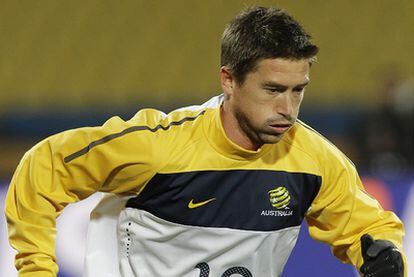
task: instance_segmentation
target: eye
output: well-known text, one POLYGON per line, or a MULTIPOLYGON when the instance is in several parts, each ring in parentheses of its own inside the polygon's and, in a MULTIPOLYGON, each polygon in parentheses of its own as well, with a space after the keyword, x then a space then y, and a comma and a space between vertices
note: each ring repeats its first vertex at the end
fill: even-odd
POLYGON ((294 88, 293 91, 294 93, 298 94, 302 94, 304 92, 305 88, 303 87, 296 87, 298 88, 294 88))
POLYGON ((280 88, 265 88, 266 91, 270 94, 282 93, 286 91, 286 89, 280 88))

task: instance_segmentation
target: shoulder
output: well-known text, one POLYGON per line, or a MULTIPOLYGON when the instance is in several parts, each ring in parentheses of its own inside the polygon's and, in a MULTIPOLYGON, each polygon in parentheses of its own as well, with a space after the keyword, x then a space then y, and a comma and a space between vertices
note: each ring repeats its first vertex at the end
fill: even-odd
POLYGON ((302 121, 298 120, 297 121, 292 130, 284 140, 290 144, 312 158, 318 164, 321 169, 325 168, 342 167, 347 167, 353 164, 347 156, 335 145, 329 140, 317 131, 302 121))
POLYGON ((171 127, 183 125, 187 122, 193 122, 205 113, 205 109, 201 108, 196 110, 183 109, 172 111, 171 113, 167 114, 161 111, 154 109, 143 109, 137 112, 134 116, 130 121, 132 124, 132 122, 136 125, 140 125, 148 127, 150 130, 155 131, 161 130, 168 131, 171 127))
POLYGON ((154 109, 141 109, 131 120, 135 126, 142 126, 138 128, 149 130, 143 135, 148 138, 149 147, 153 149, 153 155, 158 162, 158 163, 163 165, 173 157, 182 153, 184 148, 188 147, 203 140, 204 136, 203 128, 203 124, 210 108, 201 106, 193 106, 175 110, 167 114, 161 111, 154 109))
POLYGON ((195 105, 187 106, 176 109, 171 112, 167 114, 159 110, 155 109, 143 109, 137 112, 131 120, 137 124, 144 124, 153 128, 157 127, 163 129, 168 128, 172 126, 178 126, 183 124, 187 122, 193 122, 200 117, 205 113, 206 109, 215 108, 219 106, 223 100, 223 95, 218 95, 211 98, 207 101, 200 105, 195 105))
MULTIPOLYGON (((358 186, 358 174, 354 165, 350 159, 330 141, 318 132, 303 122, 298 120, 293 130, 286 139, 291 145, 310 157, 317 165, 322 179, 321 188, 315 200, 317 202, 324 198, 331 199, 330 196, 335 197, 348 191, 352 191, 354 187, 358 186)), ((322 203, 327 203, 323 201, 322 203)))

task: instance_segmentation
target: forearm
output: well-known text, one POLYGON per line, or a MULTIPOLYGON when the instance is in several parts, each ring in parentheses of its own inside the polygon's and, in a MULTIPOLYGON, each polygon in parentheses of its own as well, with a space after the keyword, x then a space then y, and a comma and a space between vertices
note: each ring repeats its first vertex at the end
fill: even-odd
POLYGON ((365 234, 369 234, 376 240, 387 240, 397 247, 404 257, 402 245, 402 239, 404 235, 404 228, 400 219, 392 212, 388 211, 384 211, 378 202, 368 194, 366 193, 356 172, 349 163, 346 169, 333 174, 328 178, 324 188, 312 205, 311 212, 307 215, 307 219, 311 236, 315 239, 329 244, 332 248, 333 254, 343 262, 354 265, 358 271, 364 262, 361 252, 361 246, 360 239, 365 234))
POLYGON ((50 141, 47 140, 40 143, 33 148, 24 156, 17 169, 11 181, 6 199, 5 212, 8 224, 9 240, 11 245, 17 252, 15 264, 21 276, 56 276, 58 270, 55 253, 56 219, 59 214, 67 204, 79 200, 79 196, 70 192, 70 186, 60 181, 64 174, 57 174, 57 171, 63 172, 62 166, 53 155, 53 151, 51 150, 50 141))
POLYGON ((25 253, 27 254, 19 254, 17 258, 15 263, 16 267, 19 271, 19 277, 53 277, 57 276, 58 267, 54 258, 44 254, 39 253, 33 254, 25 253))
POLYGON ((7 205, 6 210, 6 217, 8 222, 9 240, 12 247, 18 251, 15 261, 15 267, 19 272, 19 276, 56 276, 58 269, 56 262, 55 249, 55 243, 56 231, 54 227, 39 226, 23 221, 24 216, 20 219, 15 206, 7 205))
POLYGON ((58 269, 56 262, 55 249, 55 242, 56 232, 55 225, 57 214, 56 208, 59 204, 49 200, 53 198, 45 196, 45 189, 49 186, 46 177, 42 183, 43 188, 38 188, 37 176, 33 174, 33 170, 41 171, 38 167, 33 165, 33 157, 27 153, 22 160, 14 175, 6 198, 5 213, 8 225, 9 239, 11 245, 17 252, 15 264, 20 276, 56 276, 58 269))

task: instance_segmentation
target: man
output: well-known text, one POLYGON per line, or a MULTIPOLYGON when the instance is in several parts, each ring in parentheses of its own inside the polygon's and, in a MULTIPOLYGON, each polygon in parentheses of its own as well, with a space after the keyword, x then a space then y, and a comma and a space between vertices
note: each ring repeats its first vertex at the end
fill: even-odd
POLYGON ((309 69, 319 49, 310 42, 310 37, 292 17, 278 9, 255 7, 247 10, 233 20, 224 31, 222 42, 221 86, 225 96, 216 107, 177 110, 167 115, 152 109, 142 110, 126 123, 116 116, 100 127, 71 130, 51 137, 41 142, 25 154, 13 177, 8 195, 6 209, 11 245, 17 249, 16 266, 23 276, 55 276, 57 269, 54 253, 55 219, 66 205, 87 197, 97 191, 134 195, 127 202, 118 219, 118 262, 121 276, 279 276, 296 241, 302 219, 306 217, 311 236, 315 239, 330 244, 336 257, 357 267, 364 276, 401 276, 405 273, 401 241, 403 234, 402 222, 392 213, 383 211, 378 202, 365 193, 353 164, 334 146, 308 126, 297 119, 305 88, 309 82, 309 69))

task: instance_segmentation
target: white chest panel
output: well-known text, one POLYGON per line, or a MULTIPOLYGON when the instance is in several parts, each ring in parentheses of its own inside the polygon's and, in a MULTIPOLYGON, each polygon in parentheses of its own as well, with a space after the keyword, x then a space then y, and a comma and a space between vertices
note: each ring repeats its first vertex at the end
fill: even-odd
POLYGON ((300 226, 291 227, 276 231, 267 232, 239 230, 233 229, 189 226, 168 222, 142 210, 127 207, 121 214, 118 229, 119 246, 118 253, 121 276, 126 277, 202 277, 252 276, 259 277, 272 277, 280 275, 296 242, 300 226))

